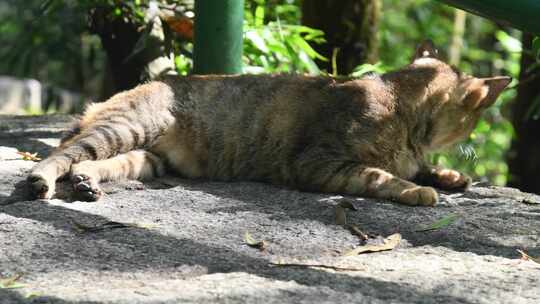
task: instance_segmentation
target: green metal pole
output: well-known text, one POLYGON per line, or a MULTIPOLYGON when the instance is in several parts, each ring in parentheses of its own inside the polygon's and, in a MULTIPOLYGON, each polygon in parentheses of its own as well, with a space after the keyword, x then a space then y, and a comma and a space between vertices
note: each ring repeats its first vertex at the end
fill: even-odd
POLYGON ((195 0, 194 66, 194 74, 237 74, 242 72, 243 26, 244 0, 195 0))
POLYGON ((540 35, 540 0, 438 0, 472 13, 486 17, 525 31, 538 35, 540 35))

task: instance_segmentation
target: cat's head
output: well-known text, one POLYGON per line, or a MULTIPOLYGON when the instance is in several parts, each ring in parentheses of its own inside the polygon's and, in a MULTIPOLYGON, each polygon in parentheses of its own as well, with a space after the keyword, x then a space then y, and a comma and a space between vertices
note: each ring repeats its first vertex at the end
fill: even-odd
POLYGON ((461 72, 456 68, 439 59, 438 52, 431 41, 425 41, 418 48, 412 63, 405 69, 420 70, 426 84, 424 90, 419 90, 423 95, 418 99, 423 105, 430 117, 426 117, 429 122, 425 131, 424 143, 431 151, 444 148, 468 137, 473 130, 484 111, 493 104, 504 89, 511 81, 510 77, 502 76, 483 78, 473 77, 461 72))

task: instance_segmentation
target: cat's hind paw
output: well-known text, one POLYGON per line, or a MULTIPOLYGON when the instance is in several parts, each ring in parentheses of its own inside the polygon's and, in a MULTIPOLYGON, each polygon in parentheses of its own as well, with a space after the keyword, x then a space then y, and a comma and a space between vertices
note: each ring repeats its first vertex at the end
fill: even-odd
POLYGON ((55 180, 51 181, 41 174, 37 173, 31 173, 27 178, 27 184, 32 198, 43 199, 51 199, 55 192, 55 180))
POLYGON ((398 198, 398 202, 408 205, 415 206, 419 205, 420 206, 435 206, 438 201, 438 194, 434 188, 430 187, 416 186, 417 187, 410 188, 402 191, 398 198))
POLYGON ((91 202, 99 200, 103 194, 103 193, 95 179, 87 175, 83 174, 74 174, 71 178, 72 183, 75 194, 75 198, 83 201, 87 201, 91 202))

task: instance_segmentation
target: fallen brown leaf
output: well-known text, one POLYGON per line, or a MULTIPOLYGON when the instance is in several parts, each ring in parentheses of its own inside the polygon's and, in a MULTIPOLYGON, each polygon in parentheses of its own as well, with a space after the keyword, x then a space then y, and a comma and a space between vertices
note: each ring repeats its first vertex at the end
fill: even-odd
POLYGON ((24 287, 24 285, 17 282, 23 275, 24 274, 20 273, 4 279, 0 279, 0 289, 13 289, 20 288, 24 287))
POLYGON ((246 231, 244 237, 244 242, 249 246, 253 248, 256 248, 262 251, 266 249, 267 245, 267 244, 264 240, 260 241, 255 240, 249 233, 249 232, 246 231))
POLYGON ((539 265, 540 265, 540 258, 532 257, 528 255, 528 254, 523 251, 518 249, 517 251, 521 254, 521 260, 530 261, 531 261, 539 265))
POLYGON ((26 161, 40 161, 41 159, 42 158, 38 157, 38 153, 34 153, 26 152, 17 151, 16 153, 22 156, 22 159, 26 161))
POLYGON ((194 24, 192 20, 185 16, 169 16, 164 18, 165 23, 166 22, 173 32, 175 32, 185 39, 189 40, 193 40, 194 32, 194 24))
POLYGON ((360 254, 364 253, 375 252, 390 250, 394 249, 400 242, 402 238, 400 234, 396 233, 389 236, 383 240, 382 244, 368 244, 357 247, 349 251, 344 254, 346 256, 351 256, 360 254))

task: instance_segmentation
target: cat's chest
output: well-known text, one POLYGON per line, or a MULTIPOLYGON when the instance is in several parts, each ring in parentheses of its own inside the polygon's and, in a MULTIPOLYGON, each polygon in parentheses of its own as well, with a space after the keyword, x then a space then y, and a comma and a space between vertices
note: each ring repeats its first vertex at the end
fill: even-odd
POLYGON ((420 168, 420 162, 416 156, 412 152, 408 151, 402 151, 397 153, 394 159, 394 174, 402 178, 406 179, 410 179, 414 177, 418 172, 420 168))

